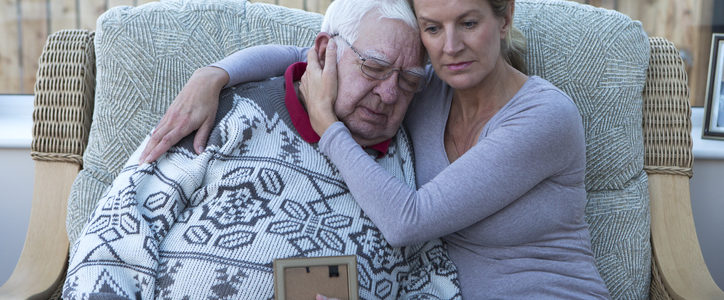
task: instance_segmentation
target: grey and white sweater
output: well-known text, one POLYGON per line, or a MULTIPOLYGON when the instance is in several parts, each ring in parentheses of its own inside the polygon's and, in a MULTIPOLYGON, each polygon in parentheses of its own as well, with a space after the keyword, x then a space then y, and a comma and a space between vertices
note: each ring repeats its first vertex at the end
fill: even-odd
MULTIPOLYGON (((71 254, 63 295, 67 299, 107 298, 166 299, 273 299, 272 260, 278 258, 345 255, 357 255, 360 298, 387 299, 409 298, 442 299, 461 298, 456 272, 440 239, 398 249, 391 247, 353 199, 337 169, 319 150, 317 144, 305 143, 292 124, 284 103, 284 77, 269 80, 236 86, 222 92, 217 120, 205 151, 198 156, 193 152, 191 136, 186 138, 156 162, 138 166, 137 162, 145 141, 133 155, 98 204, 71 254)), ((402 129, 393 140, 386 155, 375 159, 383 168, 413 188, 415 184, 410 142, 402 129)))

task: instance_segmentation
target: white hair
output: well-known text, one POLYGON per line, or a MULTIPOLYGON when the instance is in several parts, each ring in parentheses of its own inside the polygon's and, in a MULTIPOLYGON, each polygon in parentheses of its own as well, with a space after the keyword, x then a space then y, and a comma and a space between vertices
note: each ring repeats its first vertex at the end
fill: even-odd
MULTIPOLYGON (((338 34, 347 40, 350 44, 354 44, 358 36, 359 27, 362 19, 366 14, 374 11, 379 14, 379 19, 386 18, 400 20, 405 24, 411 27, 417 35, 419 33, 416 18, 407 0, 334 0, 327 8, 321 27, 321 32, 325 32, 331 34, 338 34)), ((343 51, 348 47, 338 47, 338 60, 342 55, 343 51)))

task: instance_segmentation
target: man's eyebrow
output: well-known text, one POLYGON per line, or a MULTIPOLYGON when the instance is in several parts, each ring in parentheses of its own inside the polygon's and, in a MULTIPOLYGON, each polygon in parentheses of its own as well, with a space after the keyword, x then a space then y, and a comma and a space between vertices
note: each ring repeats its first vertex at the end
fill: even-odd
MULTIPOLYGON (((381 61, 389 65, 392 65, 385 54, 373 49, 368 49, 363 52, 363 54, 368 56, 368 58, 373 58, 381 61)), ((425 70, 423 67, 417 66, 405 70, 421 74, 425 74, 425 70)))
POLYGON ((372 58, 383 61, 384 62, 388 64, 391 64, 390 61, 387 56, 383 53, 373 49, 368 49, 363 52, 363 53, 369 57, 372 58))

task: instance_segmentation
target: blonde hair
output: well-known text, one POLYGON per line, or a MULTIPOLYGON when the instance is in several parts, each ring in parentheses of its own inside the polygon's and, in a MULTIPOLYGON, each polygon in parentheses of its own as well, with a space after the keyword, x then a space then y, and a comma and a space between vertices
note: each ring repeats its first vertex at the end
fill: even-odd
MULTIPOLYGON (((527 49, 527 45, 525 37, 512 23, 512 18, 511 20, 511 26, 506 35, 506 36, 501 44, 501 52, 508 63, 518 70, 525 74, 528 74, 525 59, 527 49)), ((500 17, 504 17, 508 14, 510 9, 512 9, 513 0, 487 0, 496 16, 500 17)))
MULTIPOLYGON (((527 45, 525 36, 512 24, 512 18, 511 20, 511 26, 501 44, 501 52, 506 61, 507 62, 516 69, 527 75, 527 67, 525 61, 525 57, 527 53, 527 45)), ((510 9, 512 9, 512 5, 515 0, 483 0, 489 3, 495 15, 502 18, 506 17, 510 9)), ((408 0, 410 7, 412 7, 414 13, 414 0, 408 0)))

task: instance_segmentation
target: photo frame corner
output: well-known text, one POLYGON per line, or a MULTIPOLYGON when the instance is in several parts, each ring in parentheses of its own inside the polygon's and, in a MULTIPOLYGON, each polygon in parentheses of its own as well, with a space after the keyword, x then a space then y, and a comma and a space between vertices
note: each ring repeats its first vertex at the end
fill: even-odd
MULTIPOLYGON (((286 276, 289 276, 287 270, 295 268, 307 268, 307 273, 309 273, 309 268, 327 267, 344 265, 346 272, 344 277, 346 277, 346 287, 347 293, 346 297, 336 297, 340 299, 358 300, 357 261, 355 255, 346 255, 343 256, 307 257, 288 258, 282 259, 276 259, 273 261, 274 285, 275 299, 288 299, 289 297, 296 298, 292 295, 298 295, 293 291, 289 291, 286 285, 288 281, 286 276)), ((308 280, 309 278, 296 277, 291 280, 308 280)))
POLYGON ((711 47, 708 73, 704 114, 704 123, 702 127, 702 139, 715 139, 724 140, 724 33, 713 33, 711 47))

